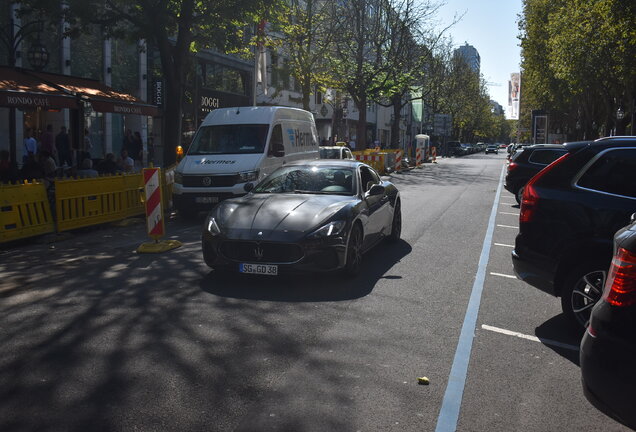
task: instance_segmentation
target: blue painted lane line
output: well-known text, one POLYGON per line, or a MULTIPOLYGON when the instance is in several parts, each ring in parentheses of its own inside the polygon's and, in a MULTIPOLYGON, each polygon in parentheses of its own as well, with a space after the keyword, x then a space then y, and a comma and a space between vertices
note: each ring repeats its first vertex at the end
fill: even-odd
POLYGON ((498 206, 504 178, 504 170, 503 167, 491 212, 475 278, 455 354, 449 377, 447 386, 438 418, 435 432, 451 432, 456 430, 463 396, 472 346, 484 283, 493 235, 498 206))

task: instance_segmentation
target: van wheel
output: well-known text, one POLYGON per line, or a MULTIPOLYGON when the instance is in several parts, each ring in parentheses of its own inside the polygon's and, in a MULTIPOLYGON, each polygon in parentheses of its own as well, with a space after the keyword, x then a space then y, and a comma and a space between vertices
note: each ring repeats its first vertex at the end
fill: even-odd
POLYGON ((362 233, 360 227, 356 225, 352 229, 347 246, 346 261, 344 269, 344 274, 349 277, 355 277, 360 273, 362 261, 362 233))
POLYGON ((592 308, 601 298, 605 281, 607 277, 607 271, 609 263, 600 261, 581 265, 570 272, 564 283, 561 294, 561 304, 563 312, 570 321, 582 328, 586 328, 589 321, 592 308))

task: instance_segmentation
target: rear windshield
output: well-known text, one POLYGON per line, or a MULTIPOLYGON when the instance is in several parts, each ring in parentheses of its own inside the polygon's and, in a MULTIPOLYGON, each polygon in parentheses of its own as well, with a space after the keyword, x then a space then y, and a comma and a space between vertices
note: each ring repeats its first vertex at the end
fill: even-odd
POLYGON ((244 154, 263 153, 264 151, 269 125, 265 124, 238 124, 236 125, 224 125, 204 126, 199 129, 192 143, 188 152, 189 155, 228 154, 244 154))
POLYGON ((320 148, 320 158, 325 159, 340 159, 341 157, 341 150, 339 149, 324 148, 320 148))

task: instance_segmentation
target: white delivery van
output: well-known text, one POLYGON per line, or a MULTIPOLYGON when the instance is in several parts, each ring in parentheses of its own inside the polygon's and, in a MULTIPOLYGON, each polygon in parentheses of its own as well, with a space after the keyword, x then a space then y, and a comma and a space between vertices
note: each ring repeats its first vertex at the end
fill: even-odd
POLYGON ((187 153, 176 168, 173 189, 173 199, 176 209, 183 214, 189 214, 208 209, 221 200, 246 194, 251 187, 250 183, 254 184, 277 168, 288 162, 304 159, 315 159, 319 158, 318 145, 318 137, 313 115, 305 110, 286 107, 236 107, 217 109, 208 114, 195 135, 187 153))

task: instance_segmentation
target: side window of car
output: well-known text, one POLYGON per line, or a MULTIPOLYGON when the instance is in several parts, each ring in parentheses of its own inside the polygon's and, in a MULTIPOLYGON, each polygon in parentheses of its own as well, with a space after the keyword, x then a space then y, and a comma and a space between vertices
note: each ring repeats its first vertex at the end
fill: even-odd
POLYGON ((577 185, 584 188, 628 197, 636 198, 636 149, 615 149, 608 151, 600 156, 583 174, 578 181, 577 185))
POLYGON ((281 125, 275 125, 272 131, 272 134, 270 140, 270 145, 268 155, 271 156, 281 156, 281 151, 284 155, 284 147, 283 140, 282 129, 281 125))
POLYGON ((365 166, 360 166, 360 173, 362 192, 366 192, 370 189, 372 185, 376 183, 372 170, 365 166))
POLYGON ((562 150, 558 149, 536 149, 530 156, 528 161, 535 164, 548 165, 566 153, 565 149, 562 150))
POLYGON ((353 156, 350 150, 348 149, 344 149, 344 158, 347 159, 353 159, 353 156))

